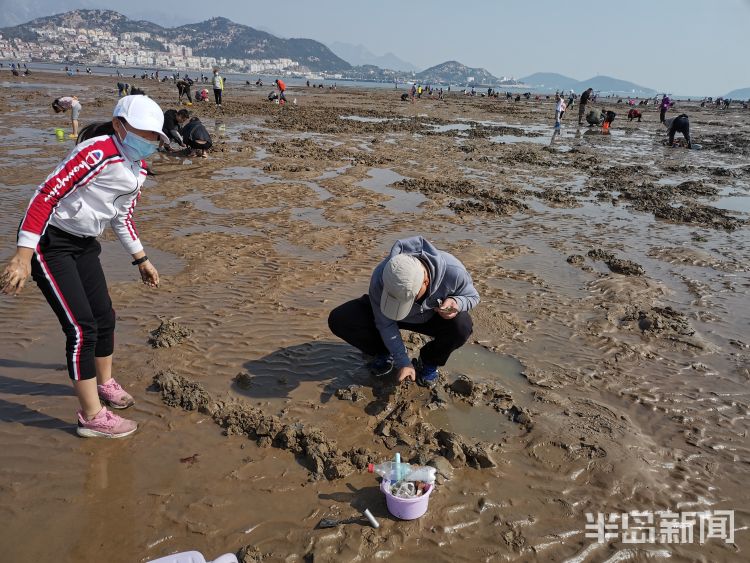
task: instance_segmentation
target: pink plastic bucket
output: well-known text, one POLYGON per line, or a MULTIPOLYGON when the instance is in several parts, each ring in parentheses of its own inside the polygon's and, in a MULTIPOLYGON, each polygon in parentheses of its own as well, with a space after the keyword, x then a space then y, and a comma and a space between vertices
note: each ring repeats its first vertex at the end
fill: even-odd
POLYGON ((429 497, 434 488, 434 484, 429 486, 429 489, 421 496, 409 499, 400 498, 393 496, 390 490, 390 481, 384 479, 381 483, 381 491, 385 494, 387 507, 390 513, 397 518, 404 520, 411 520, 416 519, 425 514, 428 508, 429 497))

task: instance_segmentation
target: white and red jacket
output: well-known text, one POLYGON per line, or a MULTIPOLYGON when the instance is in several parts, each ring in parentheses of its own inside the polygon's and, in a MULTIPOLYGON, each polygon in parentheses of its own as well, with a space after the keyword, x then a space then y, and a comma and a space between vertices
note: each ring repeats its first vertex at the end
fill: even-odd
POLYGON ((143 250, 133 219, 133 212, 140 195, 140 190, 146 176, 145 163, 131 161, 122 154, 120 142, 114 136, 99 136, 79 144, 39 187, 30 202, 20 228, 17 245, 36 249, 41 237, 48 225, 52 225, 68 233, 79 236, 100 236, 108 222, 126 250, 132 255, 143 250))

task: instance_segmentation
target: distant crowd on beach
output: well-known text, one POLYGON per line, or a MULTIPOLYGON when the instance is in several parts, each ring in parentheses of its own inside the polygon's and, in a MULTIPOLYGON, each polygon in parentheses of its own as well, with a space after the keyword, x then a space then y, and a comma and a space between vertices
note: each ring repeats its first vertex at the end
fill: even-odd
MULTIPOLYGON (((667 144, 674 145, 674 134, 681 133, 684 137, 686 146, 692 147, 689 131, 689 117, 683 113, 672 119, 666 119, 666 112, 675 106, 675 101, 666 94, 646 98, 632 97, 618 97, 612 93, 604 95, 590 87, 580 94, 558 90, 554 94, 502 91, 492 87, 480 90, 475 84, 461 89, 453 95, 501 100, 517 103, 524 101, 554 101, 554 130, 559 134, 566 111, 578 104, 578 126, 601 127, 603 133, 608 134, 618 114, 611 108, 623 105, 627 108, 626 116, 629 122, 644 120, 644 109, 650 106, 659 108, 659 122, 667 128, 667 144), (589 104, 603 101, 607 107, 587 110, 589 104)), ((185 72, 144 71, 127 76, 116 69, 118 98, 130 95, 146 94, 142 84, 146 81, 171 82, 177 87, 177 104, 191 106, 196 102, 209 102, 213 92, 213 101, 217 109, 221 112, 226 82, 217 67, 209 74, 202 72, 192 77, 185 72), (130 83, 140 79, 141 87, 130 83)), ((162 150, 171 151, 174 143, 187 155, 204 156, 213 144, 211 137, 198 118, 186 109, 170 109, 165 114, 165 135, 170 141, 162 144, 162 150)), ((451 86, 437 86, 413 82, 400 95, 401 101, 414 104, 423 99, 447 101, 446 95, 451 92, 451 86)), ((53 106, 54 112, 71 112, 71 137, 77 138, 79 134, 78 119, 82 106, 75 95, 55 99, 53 106)), ((700 106, 726 110, 732 108, 750 109, 750 100, 735 100, 719 96, 700 99, 700 106)), ((280 78, 273 81, 273 89, 267 96, 268 101, 280 105, 287 104, 287 84, 280 78)), ((31 72, 26 63, 11 62, 9 68, 14 76, 27 75, 31 72)), ((81 69, 65 66, 62 70, 68 75, 80 74, 81 69)), ((308 78, 305 88, 322 89, 324 84, 312 84, 308 78)), ((264 86, 263 79, 259 77, 254 83, 256 89, 264 86)), ((337 90, 337 83, 328 84, 328 90, 337 90)), ((84 67, 85 74, 92 74, 91 67, 84 67)), ((245 80, 245 87, 254 85, 250 80, 245 80)), ((292 102, 295 106, 297 102, 295 97, 292 102)), ((6 63, 0 62, 0 69, 6 63)), ((393 85, 398 90, 398 82, 393 85)))

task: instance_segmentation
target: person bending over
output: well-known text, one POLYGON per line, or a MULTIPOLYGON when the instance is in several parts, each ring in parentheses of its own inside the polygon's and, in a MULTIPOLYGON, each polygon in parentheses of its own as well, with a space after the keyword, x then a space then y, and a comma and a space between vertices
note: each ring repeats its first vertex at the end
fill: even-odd
POLYGON ((212 146, 212 140, 208 131, 198 117, 190 117, 188 110, 182 109, 176 113, 176 120, 180 127, 180 131, 184 145, 191 149, 190 154, 201 157, 206 157, 206 153, 212 146))
POLYGON ((116 317, 99 257, 102 247, 97 239, 109 224, 138 267, 141 279, 148 286, 159 287, 159 275, 145 253, 133 220, 133 214, 146 174, 144 159, 155 152, 157 140, 162 139, 163 112, 155 102, 146 96, 121 97, 115 108, 110 122, 86 128, 86 133, 94 136, 80 142, 42 183, 32 198, 19 227, 15 254, 8 262, 0 277, 0 290, 6 294, 19 294, 30 274, 57 317, 66 337, 67 368, 80 405, 77 415, 77 434, 84 437, 122 438, 137 430, 137 422, 117 416, 101 404, 122 410, 134 404, 133 399, 112 376, 116 317))
POLYGON ((160 144, 168 150, 171 150, 171 141, 175 141, 180 147, 185 147, 182 137, 179 131, 179 124, 177 118, 178 110, 171 109, 164 111, 164 124, 162 130, 168 141, 160 144))
POLYGON ((602 109, 600 117, 600 121, 602 122, 602 126, 605 132, 609 130, 612 124, 616 117, 616 113, 610 110, 602 109))
POLYGON ((177 80, 176 85, 178 92, 178 102, 182 103, 183 97, 186 97, 190 106, 193 102, 191 92, 193 81, 188 78, 177 80))
POLYGON ((396 241, 387 257, 373 270, 368 293, 357 299, 342 304, 331 312, 328 319, 329 328, 334 334, 373 358, 368 365, 373 375, 384 376, 397 368, 399 381, 412 380, 425 387, 433 387, 438 381, 438 367, 445 365, 452 352, 464 345, 472 333, 473 325, 469 311, 478 304, 480 298, 464 265, 454 256, 438 249, 420 235, 396 241), (419 358, 410 361, 399 330, 404 329, 430 336, 434 339, 421 348, 419 358))
POLYGON ((639 123, 640 121, 641 123, 642 113, 637 109, 633 108, 628 111, 627 118, 628 116, 628 121, 632 121, 633 119, 637 119, 639 123))
POLYGON ((66 112, 71 109, 71 122, 72 130, 71 137, 77 138, 79 131, 78 129, 79 125, 79 119, 81 108, 81 104, 76 96, 70 97, 62 97, 55 99, 52 103, 52 107, 55 113, 66 112))
POLYGON ((276 79, 275 82, 276 87, 277 87, 279 92, 278 96, 280 101, 282 101, 286 102, 285 92, 286 90, 286 84, 280 79, 276 79))
POLYGON ((674 148, 674 138, 677 133, 681 133, 683 136, 687 144, 687 148, 692 148, 690 133, 689 118, 687 114, 682 114, 664 123, 667 125, 668 145, 674 148))
POLYGON ((595 109, 591 109, 586 116, 586 120, 589 126, 588 127, 602 125, 603 119, 597 112, 595 109))

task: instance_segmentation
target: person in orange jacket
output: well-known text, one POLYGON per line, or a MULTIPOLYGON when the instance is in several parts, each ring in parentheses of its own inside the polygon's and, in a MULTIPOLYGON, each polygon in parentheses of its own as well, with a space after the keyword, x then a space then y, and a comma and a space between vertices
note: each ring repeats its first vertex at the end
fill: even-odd
POLYGON ((286 86, 284 82, 280 79, 275 79, 275 83, 279 91, 279 99, 284 101, 285 103, 286 101, 285 94, 286 86))

